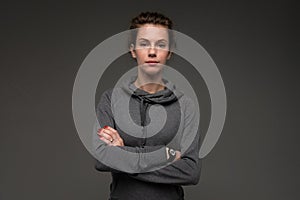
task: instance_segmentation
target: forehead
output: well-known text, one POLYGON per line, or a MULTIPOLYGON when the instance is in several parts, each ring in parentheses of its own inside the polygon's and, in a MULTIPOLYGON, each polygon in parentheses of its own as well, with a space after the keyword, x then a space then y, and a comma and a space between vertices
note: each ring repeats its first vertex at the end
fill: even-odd
POLYGON ((152 41, 158 40, 162 40, 163 39, 168 41, 168 29, 164 26, 160 25, 146 24, 144 25, 143 25, 138 29, 137 36, 137 40, 142 39, 146 39, 152 41))

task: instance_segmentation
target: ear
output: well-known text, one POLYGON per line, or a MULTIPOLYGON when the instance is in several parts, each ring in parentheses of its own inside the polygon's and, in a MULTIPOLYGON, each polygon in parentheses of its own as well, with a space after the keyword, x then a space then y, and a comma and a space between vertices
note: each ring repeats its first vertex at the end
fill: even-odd
POLYGON ((167 59, 168 61, 171 57, 172 53, 170 50, 168 53, 167 59))
POLYGON ((130 51, 133 58, 136 58, 136 52, 135 54, 134 44, 130 44, 130 51))

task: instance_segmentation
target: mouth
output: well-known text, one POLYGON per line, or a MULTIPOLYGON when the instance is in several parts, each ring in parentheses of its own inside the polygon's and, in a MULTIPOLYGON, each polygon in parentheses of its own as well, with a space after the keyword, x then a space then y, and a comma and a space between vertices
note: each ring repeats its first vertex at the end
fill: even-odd
POLYGON ((146 63, 150 65, 155 65, 159 63, 159 61, 147 61, 144 63, 146 63))

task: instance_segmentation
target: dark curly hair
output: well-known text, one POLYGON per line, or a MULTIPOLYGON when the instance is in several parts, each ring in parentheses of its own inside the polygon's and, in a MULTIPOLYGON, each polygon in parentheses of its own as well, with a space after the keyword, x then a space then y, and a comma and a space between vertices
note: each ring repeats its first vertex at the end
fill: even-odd
MULTIPOLYGON (((171 30, 173 29, 173 23, 171 19, 160 13, 156 12, 141 12, 140 14, 132 19, 131 22, 129 29, 134 29, 139 28, 143 25, 145 24, 149 24, 160 25, 165 27, 171 30)), ((132 30, 129 40, 129 45, 133 44, 135 45, 137 35, 137 31, 135 29, 133 32, 132 30)), ((175 44, 172 31, 169 31, 169 49, 171 49, 175 47, 175 44)))
POLYGON ((167 17, 160 13, 156 12, 143 12, 138 15, 139 16, 134 17, 131 21, 130 29, 133 29, 138 28, 142 25, 146 24, 150 24, 161 25, 167 27, 168 29, 172 29, 173 27, 173 22, 167 17))

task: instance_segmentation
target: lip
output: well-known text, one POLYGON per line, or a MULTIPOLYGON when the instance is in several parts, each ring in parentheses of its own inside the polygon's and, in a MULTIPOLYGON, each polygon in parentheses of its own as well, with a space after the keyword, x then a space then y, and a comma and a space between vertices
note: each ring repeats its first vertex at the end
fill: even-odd
POLYGON ((160 62, 158 61, 146 61, 145 63, 149 64, 150 65, 156 65, 160 62))
POLYGON ((146 63, 159 63, 159 61, 146 61, 146 63))

